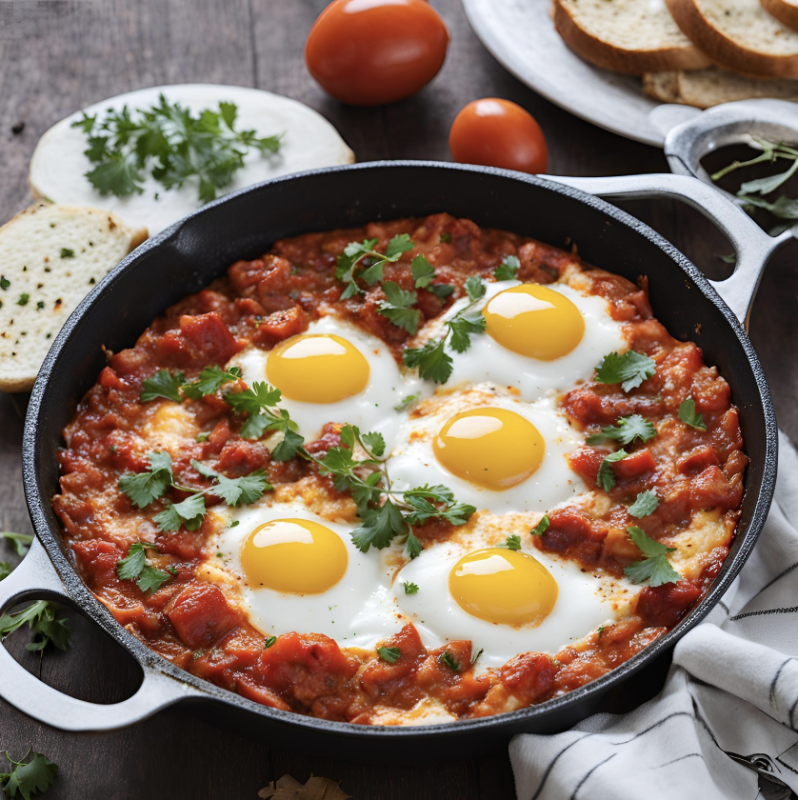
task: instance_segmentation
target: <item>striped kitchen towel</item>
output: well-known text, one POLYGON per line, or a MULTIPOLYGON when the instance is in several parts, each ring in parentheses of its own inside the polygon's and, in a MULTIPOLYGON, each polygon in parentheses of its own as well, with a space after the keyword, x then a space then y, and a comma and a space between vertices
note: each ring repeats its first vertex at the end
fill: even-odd
POLYGON ((552 736, 524 734, 515 737, 509 747, 519 800, 745 800, 787 798, 798 791, 798 544, 798 454, 786 438, 781 435, 778 479, 773 506, 758 544, 736 583, 707 619, 679 641, 665 687, 657 697, 626 715, 598 714, 567 732, 552 736))

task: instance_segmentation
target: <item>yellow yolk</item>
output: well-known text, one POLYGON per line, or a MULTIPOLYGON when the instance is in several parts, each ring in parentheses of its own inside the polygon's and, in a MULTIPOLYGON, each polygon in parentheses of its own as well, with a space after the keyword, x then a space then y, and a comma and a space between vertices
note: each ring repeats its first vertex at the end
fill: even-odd
POLYGON ((537 360, 550 361, 564 356, 571 352, 582 340, 585 329, 584 318, 575 304, 561 293, 537 284, 523 284, 497 293, 486 305, 483 311, 487 333, 499 344, 511 351, 537 360))
POLYGON ((283 342, 273 349, 269 355, 266 368, 268 380, 281 391, 284 396, 293 400, 312 403, 335 403, 362 392, 368 384, 370 371, 367 359, 354 345, 342 337, 332 334, 307 334, 293 337, 283 342))
POLYGON ((498 548, 492 548, 472 552, 460 559, 451 570, 449 577, 449 590, 451 595, 468 614, 493 623, 510 625, 515 627, 540 624, 554 608, 558 594, 558 585, 547 569, 529 554, 498 548))
POLYGON ((446 422, 433 442, 433 449, 440 464, 451 473, 480 486, 495 491, 502 491, 518 484, 530 477, 539 467, 545 454, 545 440, 533 424, 516 412, 500 408, 478 408, 456 414, 446 422))
POLYGON ((327 527, 316 522, 300 519, 279 519, 260 525, 251 533, 242 546, 241 562, 251 588, 265 587, 279 592, 295 594, 318 594, 326 591, 339 582, 347 570, 348 556, 346 546, 339 536, 327 527))

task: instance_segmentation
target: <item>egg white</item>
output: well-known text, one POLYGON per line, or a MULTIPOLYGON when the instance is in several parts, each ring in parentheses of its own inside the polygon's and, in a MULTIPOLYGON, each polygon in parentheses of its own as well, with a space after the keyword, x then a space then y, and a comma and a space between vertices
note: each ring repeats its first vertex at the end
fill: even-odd
POLYGON ((502 517, 498 539, 495 530, 476 529, 465 536, 456 536, 447 541, 430 545, 415 559, 402 568, 397 576, 395 594, 399 609, 415 625, 424 644, 429 648, 440 647, 453 640, 472 640, 474 654, 484 649, 477 663, 477 671, 501 666, 519 653, 542 652, 553 654, 583 638, 600 625, 609 623, 629 611, 630 604, 640 589, 625 579, 617 579, 604 573, 584 571, 577 564, 539 550, 531 544, 528 524, 502 517), (521 536, 523 552, 530 554, 548 570, 558 584, 558 595, 553 610, 538 626, 530 625, 517 628, 510 625, 492 623, 471 615, 458 604, 449 591, 449 575, 456 562, 468 553, 488 547, 496 547, 506 536, 515 533, 521 536), (405 594, 404 583, 415 583, 420 588, 416 594, 405 594))
MULTIPOLYGON (((423 382, 415 375, 402 371, 385 343, 352 324, 330 314, 309 324, 306 334, 334 334, 346 339, 359 350, 368 361, 370 373, 367 385, 361 393, 334 403, 313 403, 298 401, 283 397, 279 407, 286 409, 307 441, 318 438, 325 423, 349 423, 357 426, 363 431, 376 431, 382 433, 390 447, 401 420, 394 409, 406 396, 431 392, 431 388, 422 386, 423 382)), ((249 346, 228 361, 227 368, 238 365, 242 371, 242 377, 250 386, 257 381, 268 381, 266 367, 270 351, 254 346, 249 346)))
POLYGON ((256 504, 229 511, 227 526, 219 532, 213 545, 217 554, 205 578, 213 580, 213 573, 222 573, 229 578, 228 585, 238 585, 239 607, 245 611, 251 624, 266 635, 279 635, 293 631, 321 633, 333 638, 340 646, 366 648, 374 648, 378 641, 398 631, 403 626, 392 597, 390 575, 380 563, 378 551, 371 549, 369 553, 363 553, 354 546, 350 535, 356 524, 331 522, 307 510, 301 502, 271 503, 267 496, 256 504), (254 529, 267 522, 286 518, 298 518, 317 522, 326 526, 339 536, 346 546, 348 555, 348 567, 340 581, 323 593, 302 595, 281 592, 249 584, 241 562, 241 548, 254 529))
POLYGON ((583 443, 583 437, 571 428, 566 418, 555 410, 552 400, 541 400, 534 404, 526 403, 490 384, 480 384, 470 389, 439 396, 418 406, 417 413, 433 408, 426 416, 408 418, 399 429, 395 446, 387 466, 393 489, 402 491, 426 484, 448 486, 458 501, 495 512, 543 511, 587 491, 587 487, 580 477, 570 469, 566 461, 566 455, 583 443), (536 426, 545 440, 545 455, 539 468, 526 480, 503 491, 495 491, 481 487, 451 473, 438 461, 433 449, 433 441, 449 418, 460 412, 483 406, 513 410, 536 426))
MULTIPOLYGON (((622 333, 622 324, 610 318, 608 301, 602 297, 586 294, 564 283, 554 283, 545 287, 562 294, 575 304, 584 318, 585 330, 582 340, 570 353, 551 361, 543 361, 521 355, 505 348, 485 333, 471 335, 469 349, 462 353, 454 352, 447 341, 446 350, 453 360, 451 376, 447 382, 447 388, 488 381, 504 387, 512 387, 520 391, 521 400, 532 401, 569 390, 578 383, 590 379, 595 366, 610 352, 622 352, 630 348, 622 333)), ((439 337, 444 324, 469 304, 468 298, 461 298, 443 315, 422 328, 412 346, 422 346, 430 337, 439 337)), ((512 280, 486 284, 486 294, 467 314, 479 314, 490 300, 501 291, 521 285, 521 281, 512 280)))

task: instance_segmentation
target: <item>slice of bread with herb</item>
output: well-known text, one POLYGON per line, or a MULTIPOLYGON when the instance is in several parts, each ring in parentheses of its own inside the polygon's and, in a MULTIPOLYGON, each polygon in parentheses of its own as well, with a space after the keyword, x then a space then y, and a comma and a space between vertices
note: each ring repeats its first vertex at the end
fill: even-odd
POLYGON ((677 103, 689 105, 704 109, 727 102, 758 98, 770 98, 794 101, 798 101, 798 80, 782 79, 756 79, 744 77, 718 68, 710 68, 705 70, 650 73, 643 76, 643 87, 645 92, 656 99, 669 103, 677 103))
POLYGON ((29 390, 32 386, 42 362, 60 328, 81 300, 121 259, 146 238, 146 230, 135 231, 126 225, 115 215, 98 209, 40 203, 26 209, 0 228, 0 391, 12 392, 29 390))
POLYGON ((682 31, 718 65, 743 75, 776 78, 798 78, 798 34, 764 9, 758 0, 666 0, 669 9, 682 31))
POLYGON ((711 62, 681 31, 672 18, 662 0, 561 0, 553 0, 553 16, 556 29, 568 46, 584 59, 602 68, 626 74, 639 75, 647 72, 703 68, 711 62))
POLYGON ((794 30, 798 30, 798 2, 795 0, 760 0, 761 4, 766 11, 794 30))

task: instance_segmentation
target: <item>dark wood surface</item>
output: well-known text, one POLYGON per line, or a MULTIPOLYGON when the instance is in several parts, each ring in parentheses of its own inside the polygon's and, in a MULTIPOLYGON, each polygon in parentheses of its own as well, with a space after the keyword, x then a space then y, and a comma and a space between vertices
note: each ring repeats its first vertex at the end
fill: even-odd
MULTIPOLYGON (((361 161, 397 157, 450 160, 446 139, 452 119, 465 102, 494 95, 516 101, 534 113, 548 137, 551 173, 589 175, 667 171, 662 152, 612 135, 574 117, 526 89, 494 61, 471 32, 458 0, 432 0, 448 24, 452 39, 445 67, 435 81, 416 97, 381 109, 348 109, 325 95, 307 74, 303 59, 304 39, 326 0, 60 0, 56 2, 0 2, 0 219, 5 220, 28 204, 27 166, 38 137, 56 121, 83 106, 121 92, 152 85, 182 82, 214 82, 252 86, 281 93, 309 104, 335 124, 361 161), (22 121, 25 129, 16 135, 11 129, 22 121)), ((199 721, 178 710, 169 710, 131 729, 100 735, 68 734, 43 727, 0 701, 0 748, 18 756, 31 747, 50 756, 62 769, 51 798, 255 798, 259 788, 288 772, 303 781, 312 773, 337 779, 356 800, 424 798, 513 798, 513 775, 506 755, 420 767, 371 767, 331 761, 320 752, 284 752, 199 721)), ((781 427, 798 442, 797 381, 794 353, 798 352, 796 247, 790 244, 770 264, 755 308, 752 334, 774 394, 781 427)), ((72 614, 74 648, 67 654, 47 653, 42 660, 24 651, 24 636, 16 636, 7 643, 23 664, 51 685, 83 699, 110 703, 127 697, 137 687, 136 669, 84 619, 72 614)), ((676 204, 639 202, 625 206, 665 235, 715 278, 729 268, 719 258, 731 250, 697 213, 676 204)), ((0 530, 31 531, 22 493, 20 453, 23 400, 0 394, 0 530)), ((0 559, 15 560, 11 552, 0 543, 0 559)))

